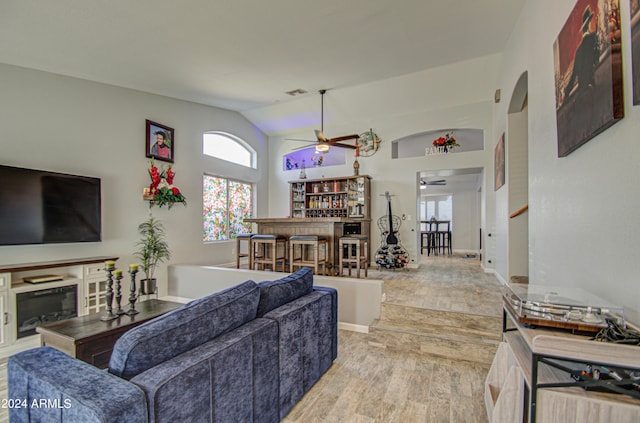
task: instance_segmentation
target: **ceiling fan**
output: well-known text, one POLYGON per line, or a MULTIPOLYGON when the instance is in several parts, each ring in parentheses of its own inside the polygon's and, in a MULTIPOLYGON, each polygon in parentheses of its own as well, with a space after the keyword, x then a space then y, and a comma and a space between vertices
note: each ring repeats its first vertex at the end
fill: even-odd
POLYGON ((425 180, 421 179, 420 181, 420 185, 425 187, 428 186, 442 186, 446 185, 446 181, 445 179, 437 180, 425 180))
MULTIPOLYGON (((330 138, 326 138, 323 132, 324 106, 324 95, 327 91, 323 89, 318 91, 321 95, 321 129, 319 130, 315 129, 316 141, 295 139, 288 139, 295 141, 300 141, 312 143, 316 143, 316 151, 323 153, 329 151, 330 147, 337 147, 351 149, 356 149, 356 145, 342 144, 339 142, 343 141, 352 140, 358 140, 360 136, 358 134, 354 134, 330 138)), ((305 147, 300 147, 295 149, 296 150, 302 148, 307 148, 305 147)))

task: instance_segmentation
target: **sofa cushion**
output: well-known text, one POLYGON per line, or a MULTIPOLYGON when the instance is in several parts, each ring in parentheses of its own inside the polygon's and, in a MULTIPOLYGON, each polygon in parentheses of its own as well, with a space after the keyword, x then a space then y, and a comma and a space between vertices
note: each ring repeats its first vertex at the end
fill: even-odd
POLYGON ((127 380, 142 372, 231 330, 236 328, 249 321, 255 319, 260 295, 260 290, 255 282, 248 281, 241 284, 194 301, 128 331, 116 342, 109 364, 109 372, 127 380))
POLYGON ((275 423, 280 421, 278 404, 279 400, 279 377, 278 324, 272 320, 258 318, 134 377, 130 381, 143 389, 147 395, 151 423, 170 422, 197 422, 220 423, 236 422, 275 423))
POLYGON ((257 315, 260 318, 270 311, 275 309, 298 298, 308 294, 312 291, 313 283, 313 272, 309 267, 304 267, 299 270, 279 280, 262 282, 258 284, 260 288, 260 298, 257 315))

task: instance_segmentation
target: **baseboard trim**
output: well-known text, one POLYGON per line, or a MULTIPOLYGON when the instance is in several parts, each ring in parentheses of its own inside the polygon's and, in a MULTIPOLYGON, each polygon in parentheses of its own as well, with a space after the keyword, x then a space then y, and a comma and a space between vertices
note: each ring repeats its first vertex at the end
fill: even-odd
POLYGON ((507 286, 509 285, 505 279, 497 272, 494 272, 494 273, 496 277, 502 284, 502 285, 507 286))
POLYGON ((174 296, 165 296, 158 298, 161 300, 185 304, 190 302, 194 300, 195 299, 190 298, 174 296))
POLYGON ((340 322, 338 322, 338 329, 346 330, 354 332, 363 333, 369 333, 369 327, 367 326, 348 323, 340 322))

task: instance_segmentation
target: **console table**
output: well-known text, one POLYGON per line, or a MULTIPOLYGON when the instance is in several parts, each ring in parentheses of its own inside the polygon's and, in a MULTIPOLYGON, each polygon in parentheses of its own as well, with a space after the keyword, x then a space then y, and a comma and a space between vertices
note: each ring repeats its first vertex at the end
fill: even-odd
POLYGON ((153 299, 136 304, 138 314, 131 316, 125 314, 114 320, 105 322, 100 320, 101 312, 60 321, 40 326, 35 330, 41 335, 42 345, 53 347, 81 360, 100 368, 107 368, 115 342, 121 337, 124 332, 147 321, 164 314, 181 306, 180 303, 153 299))
POLYGON ((598 388, 598 384, 588 377, 584 383, 576 382, 570 375, 578 373, 588 365, 601 366, 638 372, 640 368, 640 347, 591 341, 589 336, 574 335, 568 332, 545 328, 532 328, 520 323, 510 308, 505 305, 503 312, 503 332, 504 341, 499 348, 485 384, 485 402, 491 423, 522 420, 530 423, 555 421, 576 422, 583 421, 629 423, 640 421, 640 391, 630 390, 627 395, 585 390, 581 386, 598 388), (517 398, 516 392, 524 393, 524 397, 517 398))

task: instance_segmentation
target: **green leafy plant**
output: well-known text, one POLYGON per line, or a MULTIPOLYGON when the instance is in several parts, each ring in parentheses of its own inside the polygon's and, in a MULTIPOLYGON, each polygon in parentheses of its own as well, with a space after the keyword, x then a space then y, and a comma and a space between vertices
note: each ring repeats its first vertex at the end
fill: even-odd
POLYGON ((160 207, 167 205, 170 209, 174 203, 182 203, 185 207, 187 204, 186 199, 179 189, 173 185, 175 174, 170 166, 165 170, 160 171, 156 165, 153 159, 150 162, 150 167, 148 172, 151 179, 151 183, 148 189, 145 189, 145 192, 152 196, 152 201, 160 207))
POLYGON ((179 192, 178 188, 174 187, 171 188, 167 187, 162 187, 158 189, 153 201, 160 207, 167 204, 170 209, 174 203, 181 203, 186 207, 186 200, 184 196, 179 192))
POLYGON ((138 231, 140 238, 137 244, 138 248, 134 255, 140 260, 141 269, 144 273, 147 280, 153 280, 157 266, 161 263, 170 258, 171 253, 169 249, 162 223, 150 215, 148 220, 142 223, 138 227, 138 231))

